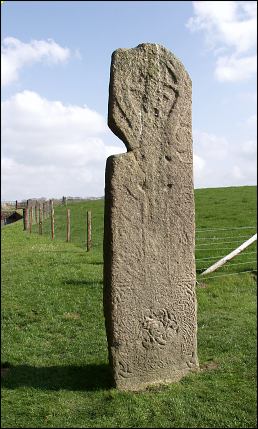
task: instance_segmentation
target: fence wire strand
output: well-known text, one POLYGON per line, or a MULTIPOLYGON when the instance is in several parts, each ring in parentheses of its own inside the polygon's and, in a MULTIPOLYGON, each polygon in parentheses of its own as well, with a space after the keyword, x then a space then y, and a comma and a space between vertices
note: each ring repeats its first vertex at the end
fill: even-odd
POLYGON ((257 270, 255 269, 251 270, 248 270, 236 272, 231 273, 221 274, 213 276, 207 276, 200 278, 199 279, 199 280, 203 279, 214 278, 229 276, 238 274, 242 274, 251 272, 253 273, 257 270))
POLYGON ((208 248, 197 248, 194 250, 199 251, 213 251, 228 250, 235 250, 231 248, 233 247, 227 247, 225 248, 215 248, 217 249, 212 248, 206 249, 208 248))
POLYGON ((224 228, 217 228, 207 229, 205 228, 201 229, 197 229, 196 232, 200 232, 217 231, 225 231, 234 230, 251 229, 256 229, 256 226, 246 226, 242 227, 238 227, 224 228))
MULTIPOLYGON (((233 252, 242 243, 246 241, 256 230, 256 226, 248 226, 213 228, 198 228, 195 230, 196 234, 196 246, 195 250, 197 255, 196 262, 197 276, 214 264, 214 260, 218 260, 225 257, 229 252, 233 252), (205 265, 211 264, 209 267, 200 267, 202 260, 205 265), (224 248, 224 244, 230 244, 224 248), (224 252, 224 256, 220 254, 224 252)), ((243 271, 244 265, 256 264, 256 260, 244 260, 247 256, 256 254, 255 248, 251 247, 249 252, 241 251, 234 256, 238 258, 235 262, 228 261, 218 269, 223 271, 216 275, 203 275, 205 279, 238 274, 242 273, 253 272, 255 269, 243 271), (239 271, 233 272, 228 272, 231 268, 239 266, 239 271)), ((75 211, 71 211, 71 228, 70 226, 71 241, 78 243, 85 248, 87 240, 86 215, 86 209, 83 207, 79 207, 75 211)), ((66 218, 67 202, 80 202, 84 201, 83 199, 66 197, 64 206, 58 209, 55 215, 55 233, 59 239, 66 240, 66 228, 67 222, 66 218)), ((43 233, 50 229, 51 219, 50 214, 46 219, 44 216, 42 228, 44 225, 43 233)), ((95 237, 95 222, 93 221, 93 238, 95 245, 99 245, 100 236, 95 237)), ((63 199, 59 200, 53 200, 55 206, 59 206, 64 203, 63 199)), ((33 230, 38 233, 38 222, 33 222, 33 230)), ((37 202, 33 200, 23 201, 24 204, 37 202)), ((8 203, 21 204, 14 201, 8 203)), ((253 243, 249 246, 252 246, 256 243, 253 243)), ((2 204, 7 202, 1 201, 2 204)))
MULTIPOLYGON (((233 251, 251 237, 249 236, 254 234, 255 226, 242 226, 244 227, 218 228, 196 229, 196 254, 198 255, 200 251, 203 256, 196 258, 196 264, 197 276, 201 275, 206 270, 210 268, 215 261, 225 257, 229 253, 233 251), (199 266, 202 262, 206 265, 205 267, 199 266), (201 233, 211 232, 209 234, 202 234, 201 233), (206 256, 209 251, 210 256, 206 256), (245 233, 243 234, 239 233, 240 231, 245 233), (219 251, 219 255, 215 255, 219 251), (220 255, 224 251, 224 255, 220 255), (248 235, 247 231, 251 233, 248 235)), ((252 246, 249 252, 241 251, 234 256, 238 258, 236 262, 229 260, 216 269, 222 270, 222 273, 215 274, 214 276, 204 275, 205 279, 213 278, 217 278, 221 276, 235 275, 235 274, 255 271, 253 270, 243 270, 245 264, 251 268, 252 264, 255 269, 257 260, 243 260, 249 255, 253 255, 257 253, 252 246), (226 272, 237 267, 239 267, 239 271, 233 272, 226 272)))
MULTIPOLYGON (((239 243, 243 241, 241 240, 231 240, 233 241, 228 241, 217 243, 218 244, 226 244, 235 243, 239 243)), ((199 246, 207 246, 211 244, 209 243, 207 244, 199 244, 199 246)), ((216 243, 212 243, 215 244, 216 246, 216 243)))
MULTIPOLYGON (((230 265, 228 265, 223 268, 230 268, 230 266, 235 266, 245 264, 256 262, 256 260, 251 260, 253 261, 247 261, 236 263, 232 263, 229 261, 228 260, 229 264, 230 265)), ((200 270, 205 270, 209 268, 210 268, 210 266, 208 267, 202 267, 198 269, 200 270)))
MULTIPOLYGON (((210 260, 211 259, 223 258, 226 255, 218 255, 218 256, 203 258, 198 259, 197 257, 196 261, 210 260)), ((245 254, 240 253, 237 255, 236 256, 236 257, 239 256, 254 254, 258 253, 256 251, 254 252, 249 252, 243 253, 245 254)))
POLYGON ((201 237, 196 239, 199 240, 222 240, 230 238, 237 238, 235 237, 243 238, 247 238, 251 236, 248 235, 243 235, 239 236, 234 236, 218 237, 201 237))

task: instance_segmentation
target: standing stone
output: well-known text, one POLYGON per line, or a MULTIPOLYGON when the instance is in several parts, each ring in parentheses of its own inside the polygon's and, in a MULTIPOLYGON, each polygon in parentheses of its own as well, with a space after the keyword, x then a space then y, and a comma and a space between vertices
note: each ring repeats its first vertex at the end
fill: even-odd
POLYGON ((104 247, 104 309, 110 362, 115 386, 123 390, 138 390, 152 384, 173 382, 178 380, 191 370, 198 370, 196 336, 197 332, 195 282, 195 254, 194 250, 195 236, 191 112, 191 81, 181 62, 165 48, 156 44, 142 44, 133 49, 118 49, 112 54, 109 101, 108 126, 126 145, 127 153, 109 157, 106 166, 104 247))

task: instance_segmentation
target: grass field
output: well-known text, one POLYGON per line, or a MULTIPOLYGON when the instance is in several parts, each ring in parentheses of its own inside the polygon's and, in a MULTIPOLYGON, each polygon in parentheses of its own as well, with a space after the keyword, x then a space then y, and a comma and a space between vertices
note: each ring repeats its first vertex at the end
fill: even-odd
MULTIPOLYGON (((102 241, 103 237, 103 200, 71 204, 71 243, 65 243, 65 227, 61 227, 65 214, 64 208, 56 207, 56 239, 51 241, 48 220, 43 226, 43 236, 36 234, 37 226, 33 225, 33 233, 24 232, 22 221, 3 227, 2 234, 2 363, 4 376, 2 380, 2 428, 62 428, 131 428, 157 427, 176 428, 253 428, 257 426, 256 411, 256 262, 249 262, 250 256, 241 255, 241 264, 222 268, 218 274, 244 271, 248 272, 224 277, 206 278, 197 289, 198 305, 198 353, 201 371, 186 377, 178 383, 160 387, 150 388, 140 393, 119 392, 111 387, 108 366, 107 348, 102 303, 103 271, 102 241), (91 208, 93 215, 93 250, 86 253, 85 240, 86 210, 91 208)), ((251 187, 196 190, 196 218, 197 230, 196 243, 203 236, 214 238, 213 228, 254 227, 256 218, 256 187, 251 187)), ((196 251, 197 260, 206 257, 216 257, 220 251, 213 247, 209 251, 196 251)), ((241 232, 232 230, 235 235, 254 234, 255 228, 241 232)), ((226 237, 229 230, 218 231, 220 237, 226 237)), ((248 252, 256 251, 256 245, 252 245, 248 252)), ((202 265, 197 263, 197 269, 202 270, 202 265)))

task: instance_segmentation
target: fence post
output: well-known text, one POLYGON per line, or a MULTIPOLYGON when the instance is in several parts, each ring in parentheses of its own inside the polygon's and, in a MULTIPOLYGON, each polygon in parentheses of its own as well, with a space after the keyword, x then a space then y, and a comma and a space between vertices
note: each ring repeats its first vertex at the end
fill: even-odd
POLYGON ((42 234, 42 208, 40 203, 39 205, 39 234, 43 235, 42 234))
POLYGON ((35 203, 35 219, 36 225, 38 223, 38 219, 37 206, 37 200, 35 203))
POLYGON ((87 251, 91 251, 90 250, 92 246, 91 234, 92 226, 92 220, 91 211, 87 211, 87 251))
POLYGON ((53 241, 54 239, 54 209, 53 200, 51 200, 51 237, 53 241))
POLYGON ((16 202, 15 207, 17 211, 18 208, 18 201, 16 199, 16 202))
POLYGON ((67 242, 70 242, 70 209, 67 209, 67 242))
POLYGON ((23 218, 24 226, 24 230, 27 230, 28 228, 28 210, 29 209, 25 208, 23 210, 23 218))
POLYGON ((29 231, 31 234, 32 230, 32 207, 30 207, 29 210, 29 231))
POLYGON ((45 214, 45 202, 43 202, 42 207, 42 221, 44 221, 46 217, 45 214))

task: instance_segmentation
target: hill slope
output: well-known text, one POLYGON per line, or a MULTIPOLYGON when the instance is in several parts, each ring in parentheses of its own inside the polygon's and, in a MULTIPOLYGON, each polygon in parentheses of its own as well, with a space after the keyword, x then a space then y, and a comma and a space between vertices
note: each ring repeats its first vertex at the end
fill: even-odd
MULTIPOLYGON (((107 350, 102 304, 102 268, 103 201, 95 201, 71 206, 71 218, 77 220, 72 227, 72 243, 65 243, 65 228, 61 228, 64 209, 56 209, 56 225, 58 229, 58 215, 60 230, 56 232, 56 239, 51 241, 48 226, 44 225, 44 235, 24 232, 21 220, 2 229, 2 365, 8 368, 2 381, 2 427, 8 427, 67 427, 94 428, 123 427, 216 428, 256 428, 256 280, 251 272, 205 280, 207 288, 197 287, 198 307, 198 352, 201 370, 198 374, 191 374, 178 383, 167 386, 152 388, 140 393, 122 393, 111 388, 109 376, 107 350), (85 223, 79 219, 85 219, 87 208, 93 211, 93 248, 90 253, 85 251, 85 223)), ((252 187, 196 190, 196 211, 197 229, 225 228, 229 227, 254 226, 256 205, 255 201, 256 189, 252 187)))

